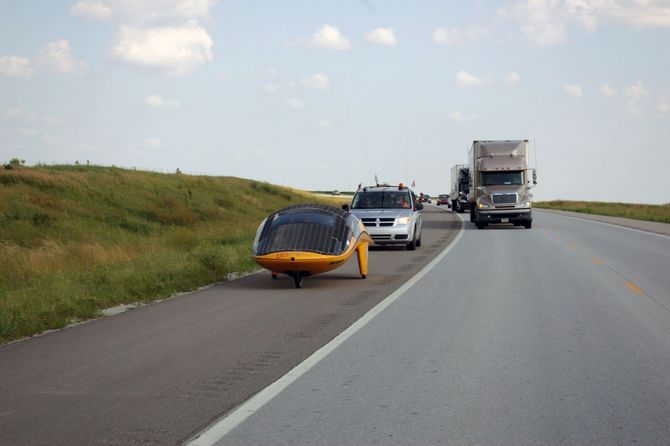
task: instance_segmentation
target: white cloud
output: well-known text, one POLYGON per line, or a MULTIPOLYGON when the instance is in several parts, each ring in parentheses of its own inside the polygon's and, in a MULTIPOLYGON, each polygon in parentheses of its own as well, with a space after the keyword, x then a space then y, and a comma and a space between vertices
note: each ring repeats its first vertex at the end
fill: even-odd
POLYGON ((561 12, 560 3, 554 0, 523 0, 510 3, 510 8, 499 11, 499 15, 504 18, 510 18, 518 23, 521 32, 525 39, 537 46, 541 47, 555 45, 565 42, 567 39, 567 33, 564 16, 561 12))
POLYGON ((293 98, 286 100, 286 102, 289 107, 296 109, 304 108, 306 105, 305 103, 297 99, 293 98))
POLYGON ((519 74, 515 72, 511 72, 507 74, 503 77, 503 82, 508 85, 517 85, 521 80, 521 78, 519 74))
POLYGON ((396 39, 392 28, 382 28, 380 27, 368 32, 365 36, 366 41, 377 44, 389 46, 396 46, 396 39))
POLYGON ((162 145, 161 141, 159 137, 148 137, 143 139, 142 144, 143 148, 160 148, 162 145))
POLYGON ((670 27, 670 4, 665 0, 629 0, 627 1, 615 0, 599 2, 604 4, 603 8, 603 13, 615 20, 636 27, 670 27))
POLYGON ((448 114, 447 119, 454 122, 464 123, 467 122, 473 122, 478 121, 479 117, 476 113, 472 113, 468 114, 459 112, 453 112, 448 114))
POLYGON ((583 95, 583 90, 581 86, 579 85, 574 84, 564 85, 564 91, 569 95, 576 98, 581 98, 583 95))
POLYGON ((106 20, 112 18, 127 23, 141 24, 171 21, 179 21, 195 19, 209 19, 210 8, 215 4, 217 0, 93 0, 79 0, 70 9, 70 14, 86 17, 91 19, 106 20))
POLYGON ((263 88, 263 90, 269 93, 272 93, 276 91, 280 88, 280 85, 275 83, 270 83, 272 84, 266 84, 263 88))
POLYGON ((47 133, 46 133, 42 135, 42 141, 46 144, 53 147, 57 147, 61 145, 63 143, 62 142, 61 138, 55 135, 47 133))
POLYGON ((602 86, 601 84, 600 90, 602 94, 609 97, 613 97, 617 95, 617 91, 611 86, 607 84, 603 84, 602 86))
POLYGON ((29 59, 16 56, 2 56, 0 59, 0 74, 9 77, 19 77, 27 79, 32 78, 36 71, 29 59))
POLYGON ((657 112, 665 114, 670 113, 670 93, 665 93, 660 99, 658 104, 657 107, 657 112))
POLYGON ((529 41, 537 46, 547 46, 560 44, 568 40, 568 29, 572 26, 576 26, 588 32, 595 32, 600 22, 608 22, 621 23, 638 28, 655 27, 670 27, 670 5, 667 0, 509 0, 505 8, 499 10, 499 17, 517 22, 522 35, 529 41))
POLYGON ((456 85, 460 87, 483 86, 487 85, 489 82, 488 80, 478 77, 474 75, 470 74, 463 70, 462 70, 455 74, 455 81, 456 85))
POLYGON ((213 60, 212 51, 213 42, 206 30, 195 21, 189 21, 185 26, 171 26, 143 29, 126 26, 120 28, 110 53, 111 57, 129 64, 151 69, 155 69, 172 76, 180 76, 190 73, 194 67, 213 60))
POLYGON ((479 25, 474 25, 464 28, 457 27, 453 28, 447 28, 439 27, 434 29, 432 33, 432 38, 433 42, 439 45, 450 45, 459 44, 468 41, 472 41, 481 39, 487 36, 490 32, 489 28, 479 25))
POLYGON ((99 1, 79 1, 70 8, 70 13, 74 15, 87 17, 92 19, 105 20, 111 18, 113 11, 105 2, 99 1))
POLYGON ((624 88, 624 92, 625 96, 634 100, 639 99, 645 96, 649 96, 649 92, 646 88, 641 81, 638 81, 633 84, 624 88))
POLYGON ((41 52, 39 58, 39 63, 49 69, 60 73, 78 75, 83 74, 86 70, 86 63, 73 58, 68 40, 66 39, 61 39, 49 43, 41 52))
POLYGON ((10 118, 19 120, 27 123, 42 122, 48 125, 52 125, 57 124, 62 122, 62 119, 56 118, 50 115, 46 115, 31 111, 27 111, 19 107, 7 109, 2 113, 6 118, 10 118))
POLYGON ((324 24, 318 31, 313 34, 309 41, 310 46, 320 47, 335 50, 348 50, 352 48, 348 39, 342 35, 338 28, 328 24, 324 24))
POLYGON ((322 129, 326 129, 332 127, 332 123, 330 121, 326 120, 322 120, 318 123, 318 127, 322 129))
POLYGON ((317 73, 307 77, 303 77, 300 81, 300 83, 303 87, 315 89, 326 89, 330 87, 330 78, 326 75, 322 73, 317 73))
POLYGON ((3 112, 4 116, 9 118, 18 117, 22 116, 24 113, 23 109, 19 107, 15 107, 13 108, 7 109, 3 112))
POLYGON ((165 99, 160 96, 156 94, 145 97, 145 104, 151 107, 160 108, 180 108, 180 103, 173 99, 165 99))

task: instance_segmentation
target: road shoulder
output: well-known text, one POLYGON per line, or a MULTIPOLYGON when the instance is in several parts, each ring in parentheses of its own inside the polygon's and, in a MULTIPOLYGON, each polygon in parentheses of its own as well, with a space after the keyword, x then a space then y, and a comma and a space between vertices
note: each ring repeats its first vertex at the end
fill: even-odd
POLYGON ((582 213, 567 211, 535 208, 534 212, 543 212, 584 219, 585 220, 596 221, 606 223, 661 235, 670 236, 670 224, 658 222, 645 221, 619 217, 615 217, 582 213))

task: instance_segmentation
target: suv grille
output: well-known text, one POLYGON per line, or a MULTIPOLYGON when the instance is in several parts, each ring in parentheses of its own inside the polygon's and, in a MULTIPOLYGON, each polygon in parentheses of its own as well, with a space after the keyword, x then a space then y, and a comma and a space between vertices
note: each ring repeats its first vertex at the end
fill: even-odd
POLYGON ((371 235, 372 239, 375 241, 386 241, 391 240, 391 235, 371 235))
POLYGON ((493 204, 508 204, 512 205, 516 204, 517 200, 517 194, 513 193, 508 193, 504 194, 492 194, 492 200, 493 204))
POLYGON ((383 217, 381 218, 363 218, 361 219, 364 225, 370 227, 386 227, 393 226, 395 221, 395 217, 383 217))

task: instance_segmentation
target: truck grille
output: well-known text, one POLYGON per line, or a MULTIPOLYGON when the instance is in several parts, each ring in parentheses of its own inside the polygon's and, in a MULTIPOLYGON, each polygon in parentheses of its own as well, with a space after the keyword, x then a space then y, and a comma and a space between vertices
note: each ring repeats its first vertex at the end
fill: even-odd
POLYGON ((393 226, 396 218, 390 217, 384 217, 382 218, 361 218, 362 221, 365 226, 374 227, 386 227, 393 226))
POLYGON ((512 205, 516 204, 517 200, 517 193, 504 193, 502 194, 491 194, 493 204, 508 204, 512 205))

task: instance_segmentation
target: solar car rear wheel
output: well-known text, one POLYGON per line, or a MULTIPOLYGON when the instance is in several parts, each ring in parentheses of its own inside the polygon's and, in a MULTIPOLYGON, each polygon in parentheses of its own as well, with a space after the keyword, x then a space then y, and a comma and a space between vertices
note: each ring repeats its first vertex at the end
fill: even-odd
POLYGON ((293 276, 294 282, 296 288, 301 288, 302 286, 303 278, 303 274, 302 276, 301 272, 295 272, 293 276))

